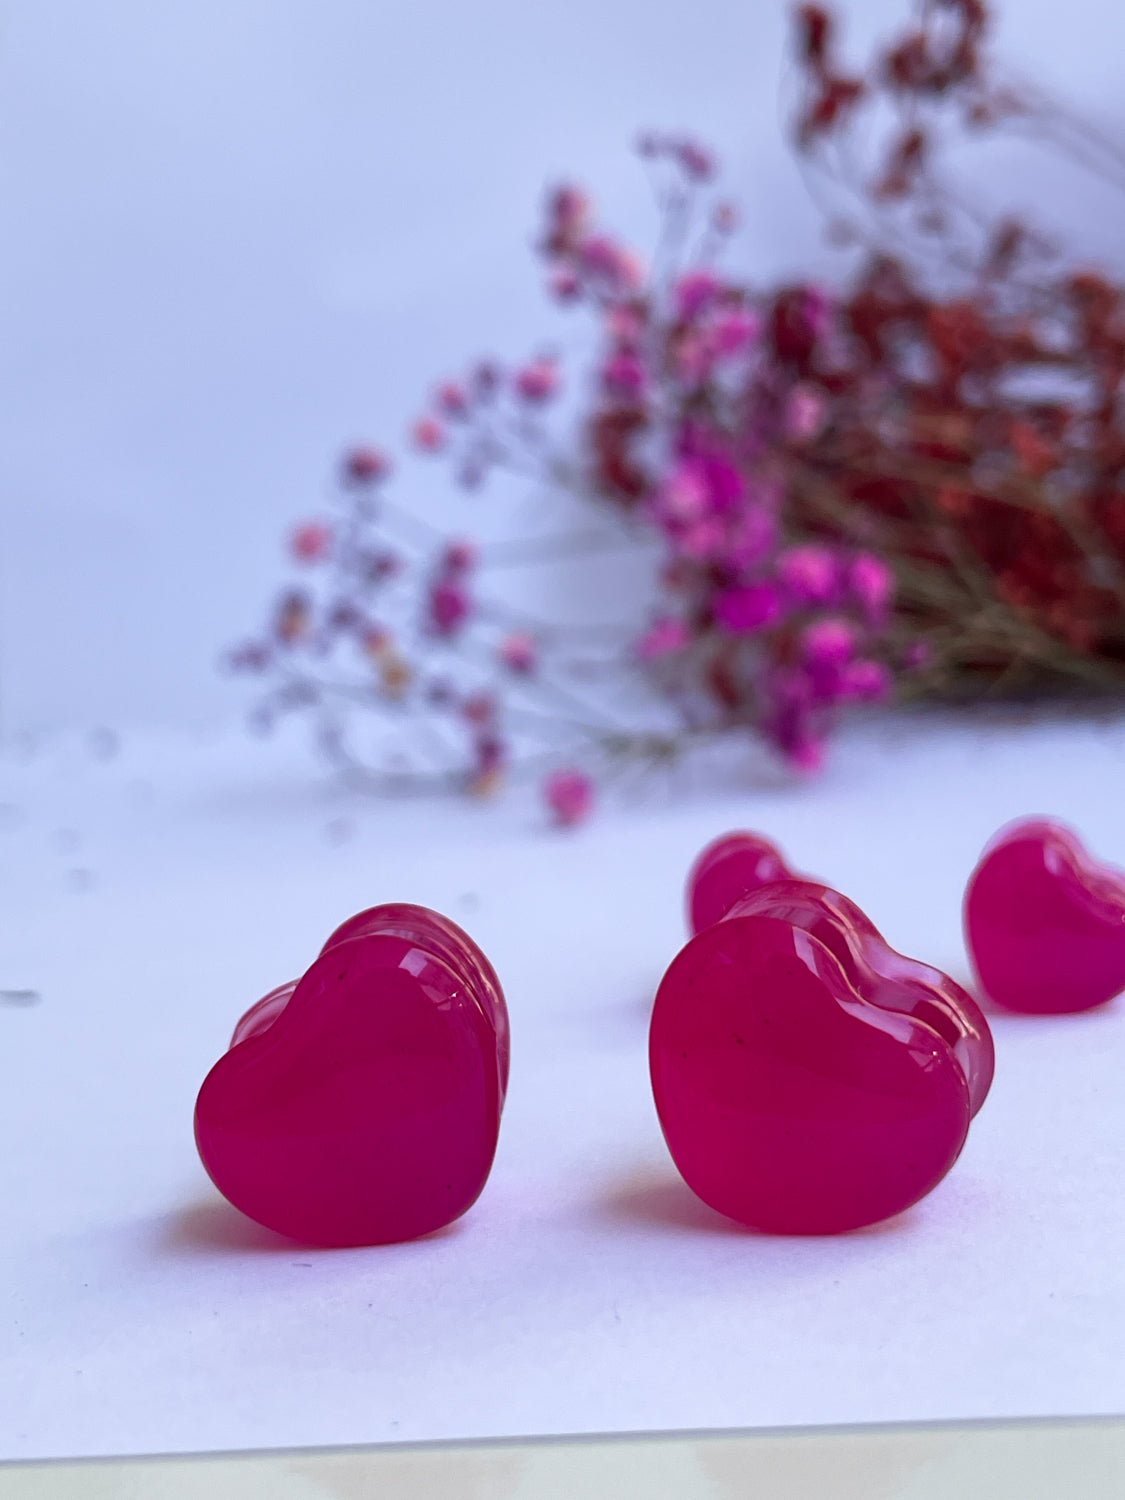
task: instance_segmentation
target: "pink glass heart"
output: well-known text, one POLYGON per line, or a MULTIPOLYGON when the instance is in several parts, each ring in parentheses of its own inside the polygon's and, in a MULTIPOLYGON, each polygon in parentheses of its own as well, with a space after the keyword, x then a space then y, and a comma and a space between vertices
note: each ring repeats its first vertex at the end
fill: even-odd
POLYGON ((994 1003, 1016 1012, 1043 1014, 1079 1012, 1101 1005, 1125 989, 1125 873, 1092 859, 1073 830, 1050 819, 1028 818, 1004 827, 988 844, 967 886, 963 908, 966 943, 982 990, 994 1003))
POLYGON ((667 971, 656 997, 650 1032, 650 1066, 656 1107, 670 1152, 686 1183, 711 1207, 748 1226, 776 1233, 835 1233, 867 1225, 899 1213, 932 1191, 958 1158, 972 1117, 987 1094, 993 1071, 993 1039, 973 1000, 944 974, 894 953, 855 904, 821 884, 788 879, 762 888, 737 902, 725 918, 691 938, 667 971))
POLYGON ((694 934, 721 920, 738 900, 765 885, 780 879, 801 878, 788 869, 782 855, 774 845, 760 835, 747 831, 735 831, 721 836, 707 845, 694 862, 687 879, 686 894, 688 926, 694 934))
POLYGON ((195 1108, 195 1135, 201 1159, 220 1193, 255 1221, 303 1242, 327 1246, 374 1244, 411 1239, 445 1226, 468 1210, 484 1188, 494 1156, 508 1076, 508 1021, 504 998, 492 967, 470 938, 449 920, 420 906, 388 905, 361 913, 335 931, 305 976, 264 996, 238 1022, 229 1048, 204 1079, 195 1108))

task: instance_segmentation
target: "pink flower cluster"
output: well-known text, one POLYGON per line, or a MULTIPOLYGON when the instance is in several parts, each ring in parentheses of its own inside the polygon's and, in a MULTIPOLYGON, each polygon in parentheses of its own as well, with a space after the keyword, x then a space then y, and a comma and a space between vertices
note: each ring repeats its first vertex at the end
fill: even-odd
MULTIPOLYGON (((804 525, 791 500, 790 461, 833 428, 832 364, 839 312, 822 288, 801 283, 764 295, 718 269, 713 257, 736 222, 729 204, 701 205, 699 196, 716 171, 711 154, 688 139, 648 136, 639 144, 642 156, 666 176, 665 211, 678 216, 706 212, 705 253, 654 279, 640 254, 598 225, 587 194, 567 184, 549 194, 540 246, 555 299, 591 312, 598 344, 581 463, 554 445, 544 420, 562 385, 559 360, 546 349, 508 370, 488 361, 437 385, 410 433, 415 451, 447 460, 460 483, 478 487, 493 469, 578 474, 598 495, 656 532, 663 550, 659 604, 619 669, 639 666, 685 706, 685 725, 752 727, 799 773, 818 768, 840 711, 885 698, 912 658, 889 651, 886 635, 896 601, 894 572, 875 551, 804 525)), ((560 696, 549 681, 555 658, 534 629, 498 618, 480 591, 488 549, 440 538, 414 575, 417 633, 412 646, 373 611, 407 566, 403 553, 372 534, 390 464, 379 450, 358 447, 342 463, 342 493, 352 512, 338 521, 309 520, 290 534, 293 561, 333 580, 320 603, 303 587, 282 596, 270 639, 242 649, 239 666, 287 673, 285 705, 325 704, 330 688, 312 665, 341 643, 358 641, 382 702, 454 717, 468 737, 464 784, 478 794, 494 791, 517 756, 509 698, 523 696, 522 722, 546 723, 560 696), (450 650, 491 666, 492 679, 463 688, 426 670, 426 653, 450 650)), ((554 822, 566 827, 584 820, 594 803, 590 771, 570 764, 547 775, 541 790, 554 822)))
MULTIPOLYGON (((639 257, 598 230, 588 198, 567 187, 550 199, 542 247, 557 285, 565 279, 568 300, 592 302, 602 333, 598 405, 589 422, 597 486, 610 500, 644 516, 663 538, 665 603, 635 645, 635 657, 675 685, 701 687, 722 719, 754 723, 796 770, 819 766, 838 713, 845 704, 882 700, 894 685, 883 638, 894 603, 895 581, 890 567, 872 552, 803 533, 787 500, 787 456, 817 438, 832 417, 822 372, 830 361, 836 311, 827 292, 805 283, 762 297, 708 263, 686 265, 663 291, 641 280, 639 257), (590 246, 596 247, 597 275, 590 274, 590 246)), ((646 141, 641 151, 668 164, 683 203, 711 173, 714 162, 698 173, 683 157, 684 144, 646 141)), ((711 224, 729 222, 716 208, 711 224)))

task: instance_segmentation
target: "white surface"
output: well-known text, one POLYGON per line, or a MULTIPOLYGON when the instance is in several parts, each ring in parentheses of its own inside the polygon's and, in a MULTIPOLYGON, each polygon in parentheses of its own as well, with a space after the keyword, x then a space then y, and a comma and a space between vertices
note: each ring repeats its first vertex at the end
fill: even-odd
POLYGON ((981 844, 1002 820, 1034 810, 1075 820, 1104 857, 1125 856, 1125 728, 916 728, 901 724, 852 733, 825 779, 804 789, 749 787, 715 770, 613 805, 574 837, 549 834, 519 795, 498 806, 352 804, 320 788, 304 760, 281 745, 133 743, 111 764, 94 764, 77 743, 2 768, 0 828, 0 983, 42 991, 36 1008, 0 1007, 0 1138, 4 1311, 0 1332, 0 1458, 632 1429, 1105 1412, 1125 1410, 1125 1091, 1125 1021, 1120 1004, 1082 1018, 996 1021, 998 1079, 959 1165, 933 1196, 895 1223, 837 1239, 773 1239, 742 1232, 702 1207, 678 1181, 663 1147, 646 1082, 648 998, 681 939, 680 881, 700 843, 730 825, 753 825, 777 837, 798 866, 829 876, 868 910, 894 944, 965 977, 958 923, 959 894, 981 844), (512 1086, 493 1177, 477 1207, 453 1229, 418 1245, 312 1254, 259 1231, 216 1197, 195 1157, 190 1130, 194 1093, 244 1007, 307 963, 332 925, 359 907, 385 898, 422 900, 464 921, 494 959, 509 996, 514 1036, 512 1086))
MULTIPOLYGON (((549 309, 531 248, 544 184, 566 175, 588 182, 613 227, 646 246, 654 228, 647 182, 629 147, 640 129, 693 130, 718 146, 747 217, 731 265, 751 277, 787 277, 835 268, 783 135, 779 102, 790 0, 159 0, 5 0, 0 18, 0 725, 0 730, 95 722, 196 724, 221 714, 231 699, 211 668, 219 651, 258 626, 282 570, 281 539, 293 522, 320 510, 339 448, 360 439, 397 444, 432 383, 483 354, 516 360, 543 343, 572 340, 586 320, 549 309)), ((1116 129, 1121 117, 1121 11, 1099 0, 1049 0, 1001 0, 1000 52, 1116 129)), ((1121 263, 1120 205, 1072 170, 986 150, 982 170, 992 186, 1091 253, 1121 263)), ((462 531, 489 502, 465 499, 418 461, 406 464, 395 493, 462 531)), ((845 45, 850 58, 907 14, 911 0, 848 0, 845 45)))

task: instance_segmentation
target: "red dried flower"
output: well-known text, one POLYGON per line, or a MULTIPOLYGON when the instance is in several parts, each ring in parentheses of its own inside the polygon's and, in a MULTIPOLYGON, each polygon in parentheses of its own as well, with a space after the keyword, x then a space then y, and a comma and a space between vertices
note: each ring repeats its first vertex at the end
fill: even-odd
POLYGON ((346 454, 343 463, 343 475, 345 482, 361 485, 373 484, 386 477, 391 467, 389 458, 381 450, 371 447, 358 447, 346 454))

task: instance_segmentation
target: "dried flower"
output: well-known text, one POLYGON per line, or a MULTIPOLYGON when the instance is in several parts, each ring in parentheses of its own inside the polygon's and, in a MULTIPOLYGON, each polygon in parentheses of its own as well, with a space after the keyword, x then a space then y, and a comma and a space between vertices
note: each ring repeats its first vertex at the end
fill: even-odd
POLYGON ((346 454, 343 463, 343 474, 345 482, 360 485, 369 485, 385 478, 390 471, 391 465, 387 455, 375 447, 357 447, 346 454))
POLYGON ((554 272, 549 280, 549 286, 552 296, 557 300, 564 303, 576 300, 581 294, 581 282, 578 276, 571 270, 564 268, 554 272))
POLYGON ((291 534, 289 548, 291 555, 300 563, 317 563, 323 561, 331 551, 333 539, 333 532, 331 526, 318 522, 307 522, 297 527, 291 534))
POLYGON ((839 569, 836 559, 826 547, 810 544, 787 549, 779 555, 777 563, 778 575, 792 599, 801 605, 821 605, 831 603, 836 596, 839 586, 839 569))
POLYGON ((492 724, 497 716, 497 701, 492 693, 485 691, 477 691, 469 696, 463 703, 461 712, 464 719, 469 723, 479 727, 483 727, 492 724))
POLYGON ((645 366, 636 355, 626 352, 619 352, 609 357, 602 369, 602 382, 605 389, 616 396, 634 400, 642 396, 646 388, 648 378, 645 366))
POLYGON ((594 786, 590 777, 579 769, 556 770, 548 775, 543 784, 543 795, 557 825, 566 827, 573 826, 585 820, 592 809, 594 798, 594 786))
POLYGON ((308 598, 302 592, 294 590, 285 594, 280 601, 276 612, 274 630, 277 639, 286 645, 291 645, 306 635, 309 629, 311 617, 311 607, 308 598))
POLYGON ((429 591, 428 608, 429 623, 432 631, 437 636, 448 638, 456 634, 468 619, 471 609, 468 592, 460 581, 449 577, 441 577, 432 584, 429 591))
POLYGON ((882 701, 889 695, 892 685, 891 673, 884 663, 871 660, 860 659, 846 663, 841 672, 839 685, 841 698, 871 702, 882 701))
POLYGON ((381 689, 384 697, 394 700, 401 699, 405 694, 412 679, 412 671, 405 659, 389 646, 381 654, 378 667, 381 689))
POLYGON ((458 418, 465 416, 469 408, 469 395, 464 385, 459 382, 450 380, 444 382, 438 387, 435 398, 436 405, 447 417, 458 418))
POLYGON ((732 635, 750 634, 773 624, 781 614, 781 603, 777 588, 769 582, 729 589, 718 595, 713 603, 716 622, 721 629, 732 635))
POLYGON ((865 552, 854 559, 848 571, 848 587, 860 605, 868 625, 873 629, 877 629, 885 623, 894 593, 894 577, 888 566, 878 558, 865 552))
POLYGON ((434 417, 424 416, 416 421, 412 429, 412 436, 414 444, 421 452, 436 453, 445 446, 447 434, 444 425, 434 417))
POLYGON ((711 269, 701 268, 684 273, 677 282, 673 292, 675 313, 678 318, 690 322, 712 303, 722 289, 723 283, 711 269))
POLYGON ((510 634, 501 642, 498 653, 500 660, 510 671, 522 675, 532 672, 537 664, 538 650, 534 637, 527 633, 518 631, 510 634))
POLYGON ((443 552, 440 565, 441 571, 448 575, 460 575, 470 570, 476 565, 478 558, 478 550, 475 544, 469 541, 462 540, 449 543, 443 552))
POLYGON ((541 403, 548 400, 557 393, 559 382, 557 362, 550 358, 540 358, 520 369, 514 377, 515 390, 522 399, 530 403, 541 403))
POLYGON ((633 292, 639 289, 644 279, 644 268, 638 256, 631 250, 608 237, 599 235, 590 238, 581 246, 580 261, 583 271, 600 281, 615 295, 633 292))
POLYGON ((637 644, 636 650, 639 658, 643 661, 652 661, 683 650, 689 642, 690 634, 684 622, 676 617, 667 616, 659 619, 653 624, 637 644))
POLYGON ((823 398, 810 386, 798 384, 791 390, 787 399, 783 425, 785 435, 791 442, 802 443, 816 436, 824 421, 825 405, 823 398))
MULTIPOLYGON (((829 10, 804 4, 796 12, 797 97, 792 138, 809 172, 836 174, 834 201, 857 206, 828 227, 854 250, 854 269, 831 290, 808 282, 753 286, 723 268, 719 257, 739 215, 710 191, 716 159, 695 140, 650 131, 638 144, 658 180, 664 221, 655 276, 571 184, 549 194, 539 246, 552 295, 587 311, 599 354, 590 379, 572 380, 580 420, 551 423, 548 402, 560 389, 561 364, 541 354, 504 371, 492 360, 441 386, 412 435, 421 451, 447 454, 451 475, 472 487, 506 468, 601 506, 600 536, 576 536, 573 556, 603 550, 605 511, 616 512, 624 535, 657 544, 653 611, 610 656, 598 657, 585 621, 495 634, 507 609, 479 592, 490 576, 488 549, 457 541, 422 556, 382 534, 411 535, 401 512, 372 500, 390 465, 379 449, 355 448, 342 460, 342 517, 305 523, 289 537, 293 562, 319 566, 317 593, 288 590, 261 636, 229 661, 270 681, 261 722, 298 709, 320 718, 319 743, 339 759, 351 753, 342 718, 370 707, 372 678, 383 698, 403 700, 416 677, 427 687, 393 709, 396 725, 452 708, 463 733, 456 773, 478 795, 493 791, 532 736, 553 756, 552 728, 616 755, 623 736, 583 720, 583 681, 646 668, 680 722, 671 749, 718 724, 755 731, 802 775, 820 766, 840 717, 854 705, 892 700, 898 688, 944 694, 1125 684, 1125 408, 1125 291, 1109 273, 1069 264, 1028 225, 967 210, 934 171, 945 136, 1017 121, 1024 134, 1094 160, 1095 133, 996 84, 984 49, 986 0, 919 1, 913 20, 854 77, 839 71, 829 10), (428 654, 440 652, 449 676, 434 679, 428 654), (509 712, 519 741, 501 736, 509 712)), ((567 823, 588 812, 593 783, 574 770, 544 787, 567 788, 555 816, 567 823)), ((509 566, 554 548, 530 537, 501 544, 509 566)), ((664 736, 638 731, 646 755, 664 736)))

